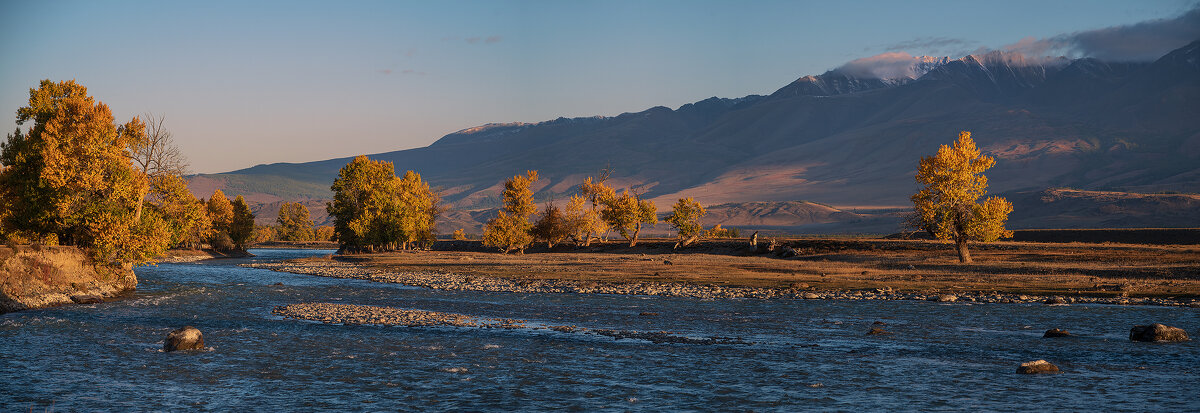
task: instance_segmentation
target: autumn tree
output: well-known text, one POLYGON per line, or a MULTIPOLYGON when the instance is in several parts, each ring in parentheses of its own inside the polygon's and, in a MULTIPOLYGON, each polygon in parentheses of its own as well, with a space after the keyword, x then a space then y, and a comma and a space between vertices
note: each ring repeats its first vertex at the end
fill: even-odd
POLYGON ((394 237, 401 243, 401 248, 406 250, 418 243, 429 244, 436 240, 435 231, 437 218, 442 212, 441 200, 439 195, 431 189, 428 183, 424 182, 419 174, 409 169, 402 178, 394 181, 392 202, 389 206, 387 213, 393 226, 397 231, 394 237))
POLYGON ((208 214, 207 207, 193 196, 187 187, 186 181, 177 175, 169 174, 163 174, 151 178, 151 186, 152 190, 145 202, 157 212, 161 214, 167 223, 170 233, 170 247, 192 246, 210 237, 213 231, 211 220, 208 214))
POLYGON ((483 245, 500 248, 505 254, 514 250, 523 252, 527 245, 534 240, 530 232, 532 225, 528 219, 536 212, 531 185, 538 180, 537 171, 527 171, 525 176, 517 175, 507 180, 502 195, 503 208, 498 213, 497 217, 487 222, 484 227, 483 245))
POLYGON ((207 202, 207 209, 211 218, 213 228, 217 231, 228 233, 228 229, 233 217, 233 205, 221 190, 217 188, 207 202))
POLYGON ((567 215, 565 215, 555 204, 549 203, 532 228, 531 233, 535 239, 547 242, 547 248, 551 248, 572 236, 572 223, 567 215))
POLYGON ((256 225, 251 236, 251 242, 255 244, 274 241, 278 239, 276 228, 271 226, 264 226, 256 225))
POLYGON ((677 230, 679 240, 674 248, 685 247, 695 242, 702 234, 703 230, 700 221, 707 212, 699 203, 689 197, 680 199, 674 204, 672 213, 664 220, 677 230))
POLYGON ((604 208, 601 212, 603 218, 609 226, 615 229, 628 241, 630 247, 636 246, 643 223, 652 225, 657 222, 656 207, 651 201, 640 199, 640 194, 628 189, 623 191, 621 195, 602 200, 604 208))
POLYGON ((253 233, 255 227, 254 220, 254 216, 241 195, 238 195, 232 203, 232 217, 229 226, 229 235, 234 245, 238 250, 245 251, 248 242, 253 233))
POLYGON ((593 206, 589 205, 589 199, 582 195, 574 195, 569 200, 563 214, 568 223, 568 227, 571 232, 570 237, 574 239, 577 245, 585 246, 589 246, 593 234, 602 234, 608 230, 607 224, 603 220, 599 211, 593 206))
POLYGON ((316 240, 321 241, 334 241, 335 235, 334 227, 330 226, 320 226, 315 228, 314 232, 316 240))
POLYGON ((934 157, 921 157, 915 180, 925 187, 911 197, 918 225, 939 239, 955 241, 960 262, 967 263, 972 262, 968 249, 968 241, 990 242, 1000 238, 1012 237, 1012 232, 1003 228, 1008 215, 1012 210, 1012 204, 1000 197, 989 197, 981 204, 976 201, 987 194, 988 179, 981 173, 995 165, 993 157, 981 155, 969 131, 963 131, 956 142, 951 146, 942 145, 934 157))
POLYGON ((221 250, 231 250, 236 247, 230 235, 230 227, 233 217, 233 205, 221 190, 217 189, 207 201, 206 206, 213 230, 207 240, 214 249, 221 250))
POLYGON ((443 209, 440 203, 440 196, 429 187, 416 172, 408 171, 403 178, 396 177, 393 163, 383 161, 373 161, 364 156, 359 156, 342 168, 332 186, 334 200, 327 204, 327 210, 334 219, 334 228, 337 240, 345 250, 368 252, 410 247, 415 242, 432 242, 435 238, 435 221, 443 209))
POLYGON ((468 240, 468 238, 465 232, 465 230, 460 228, 460 229, 455 230, 452 234, 452 239, 457 241, 468 240))
POLYGON ((607 223, 601 214, 601 206, 616 196, 615 190, 605 184, 612 171, 606 168, 596 178, 587 177, 580 186, 580 194, 587 202, 587 212, 577 206, 572 209, 572 204, 568 204, 568 210, 579 218, 578 225, 582 232, 583 246, 589 246, 593 239, 608 231, 607 223))
POLYGON ((310 217, 310 213, 306 206, 300 203, 289 203, 285 202, 280 207, 277 218, 278 228, 277 238, 286 241, 311 241, 314 237, 313 221, 310 217))
POLYGON ((118 126, 108 106, 88 96, 86 88, 72 81, 54 82, 44 79, 37 89, 30 89, 29 106, 17 109, 17 129, 0 147, 0 163, 5 165, 0 175, 0 194, 5 199, 0 204, 0 230, 6 238, 22 238, 83 247, 98 263, 129 266, 153 261, 154 257, 162 253, 170 242, 166 223, 159 214, 135 215, 149 184, 147 177, 131 166, 129 147, 145 135, 145 125, 137 118, 118 126), (22 132, 19 125, 33 122, 28 131, 22 132))

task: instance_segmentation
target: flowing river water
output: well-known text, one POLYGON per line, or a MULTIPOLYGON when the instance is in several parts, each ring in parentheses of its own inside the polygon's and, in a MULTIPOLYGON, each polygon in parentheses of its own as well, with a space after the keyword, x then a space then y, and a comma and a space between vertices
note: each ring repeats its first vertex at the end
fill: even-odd
POLYGON ((328 254, 329 250, 253 250, 259 257, 169 264, 137 269, 141 285, 131 298, 105 303, 0 314, 0 411, 154 411, 190 408, 226 411, 427 411, 630 410, 653 411, 939 410, 1200 411, 1200 346, 1196 340, 1180 343, 1138 343, 1127 340, 1130 326, 1158 322, 1183 328, 1195 337, 1200 326, 1200 309, 1145 306, 938 303, 913 301, 711 300, 640 296, 443 291, 355 280, 327 278, 240 267, 241 263, 328 254), (739 338, 745 344, 678 344, 536 328, 509 329, 337 325, 287 319, 271 314, 275 306, 307 302, 363 304, 526 320, 531 325, 571 325, 579 328, 669 332, 689 337, 739 338), (185 324, 202 330, 208 350, 196 352, 161 352, 165 334, 185 324), (1063 369, 1061 374, 1016 375, 1019 363, 1045 358, 1063 369), (1065 328, 1078 336, 1053 340, 1040 337, 1047 328, 1065 328), (893 334, 865 335, 874 326, 893 334))

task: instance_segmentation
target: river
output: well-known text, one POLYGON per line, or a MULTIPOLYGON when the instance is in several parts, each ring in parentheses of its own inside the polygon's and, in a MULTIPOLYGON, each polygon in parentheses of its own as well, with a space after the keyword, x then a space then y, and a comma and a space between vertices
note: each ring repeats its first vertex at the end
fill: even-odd
POLYGON ((215 260, 138 268, 139 288, 131 298, 111 302, 0 314, 0 411, 155 411, 191 408, 226 411, 344 411, 713 410, 795 411, 800 410, 1011 410, 1200 411, 1200 347, 1195 340, 1182 343, 1137 343, 1127 340, 1130 326, 1158 322, 1184 328, 1194 337, 1200 324, 1200 309, 1143 306, 939 303, 910 301, 714 300, 638 296, 442 291, 363 281, 290 274, 236 266, 242 263, 331 253, 312 250, 253 250, 256 258, 215 260), (276 306, 306 302, 365 304, 527 320, 532 324, 576 326, 580 328, 670 332, 691 337, 734 337, 747 344, 676 344, 538 329, 488 329, 453 327, 399 327, 334 325, 280 318, 270 311, 276 306), (207 351, 162 353, 165 334, 185 324, 203 331, 207 351), (1060 375, 1016 375, 1019 363, 1045 358, 1064 370, 1060 375), (1068 329, 1077 337, 1044 340, 1041 333, 1050 328, 1068 329), (874 326, 893 334, 865 335, 874 326))

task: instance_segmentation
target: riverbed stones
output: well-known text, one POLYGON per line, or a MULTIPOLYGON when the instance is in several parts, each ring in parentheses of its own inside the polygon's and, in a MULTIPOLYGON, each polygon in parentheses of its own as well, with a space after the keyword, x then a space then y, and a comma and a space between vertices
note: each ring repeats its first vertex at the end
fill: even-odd
POLYGON ((1048 330, 1044 333, 1043 338, 1071 337, 1073 335, 1066 330, 1055 328, 1052 329, 1048 330))
POLYGON ((1164 325, 1159 323, 1155 323, 1148 325, 1138 325, 1133 327, 1130 332, 1130 339, 1134 341, 1147 342, 1177 342, 1189 340, 1188 334, 1183 329, 1164 325))
POLYGON ((1034 374, 1055 373, 1059 373, 1060 369, 1055 365, 1044 360, 1030 361, 1032 362, 1023 363, 1017 368, 1017 373, 1024 374, 1034 374))
POLYGON ((950 294, 943 294, 932 297, 932 301, 941 302, 954 302, 958 300, 957 296, 950 294))
POLYGON ((192 326, 187 326, 173 331, 169 333, 164 341, 164 345, 163 350, 167 352, 204 349, 204 343, 203 336, 200 330, 192 326))
POLYGON ((99 303, 103 302, 103 297, 97 294, 77 294, 69 297, 74 303, 79 304, 92 304, 99 303))
POLYGON ((1045 302, 1045 304, 1050 305, 1063 305, 1068 304, 1068 301, 1062 297, 1057 296, 1049 298, 1045 302))

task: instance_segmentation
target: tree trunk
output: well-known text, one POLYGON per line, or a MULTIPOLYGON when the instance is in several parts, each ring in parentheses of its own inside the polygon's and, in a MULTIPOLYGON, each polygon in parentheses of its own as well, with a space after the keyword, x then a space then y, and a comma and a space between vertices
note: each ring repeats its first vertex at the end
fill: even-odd
POLYGON ((146 195, 147 190, 140 190, 139 193, 139 197, 135 212, 134 223, 135 225, 140 224, 140 220, 142 213, 143 209, 144 199, 146 195))
POLYGON ((641 227, 641 223, 637 224, 631 238, 630 237, 630 242, 629 247, 633 247, 637 245, 636 244, 638 240, 638 236, 640 232, 641 227))
POLYGON ((973 263, 972 259, 968 250, 968 243, 966 237, 959 237, 956 241, 957 250, 960 262, 961 263, 973 263))

